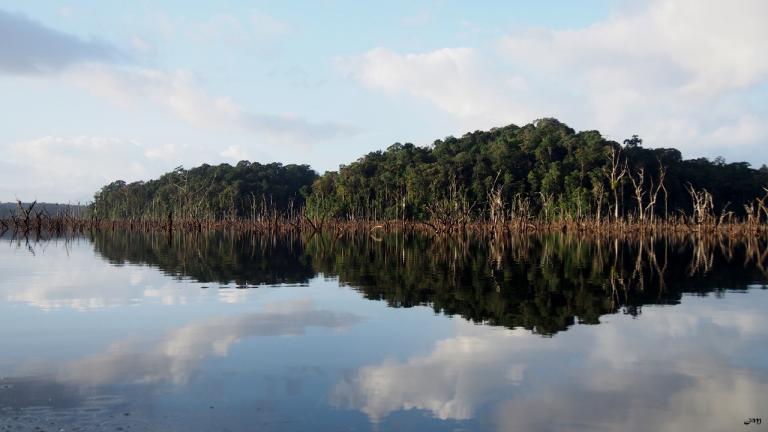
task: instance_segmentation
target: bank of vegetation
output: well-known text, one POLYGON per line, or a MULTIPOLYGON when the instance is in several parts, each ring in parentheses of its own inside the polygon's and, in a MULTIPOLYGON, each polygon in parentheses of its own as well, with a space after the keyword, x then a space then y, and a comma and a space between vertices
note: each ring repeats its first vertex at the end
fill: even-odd
MULTIPOLYGON (((132 228, 199 229, 219 226, 263 230, 307 229, 315 231, 343 227, 386 228, 396 225, 445 233, 469 229, 524 230, 547 228, 570 229, 715 229, 725 227, 764 231, 768 216, 768 167, 754 168, 744 162, 729 163, 722 159, 683 159, 680 151, 668 148, 645 148, 637 135, 619 143, 605 138, 597 131, 576 131, 555 119, 543 119, 521 127, 513 125, 438 140, 426 147, 396 143, 381 151, 372 152, 336 170, 319 175, 306 165, 263 164, 242 161, 236 165, 204 165, 190 169, 178 168, 152 181, 128 183, 118 180, 98 190, 88 212, 88 225, 126 225, 132 228)), ((16 213, 11 222, 17 225, 20 219, 16 213)))

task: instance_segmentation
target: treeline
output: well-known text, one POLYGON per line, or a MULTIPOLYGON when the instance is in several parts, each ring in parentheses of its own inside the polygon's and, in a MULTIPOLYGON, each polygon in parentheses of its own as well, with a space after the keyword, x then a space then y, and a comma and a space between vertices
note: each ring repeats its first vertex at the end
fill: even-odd
POLYGON ((189 170, 179 167, 155 180, 127 183, 123 181, 116 181, 105 186, 95 195, 91 210, 95 217, 103 219, 120 219, 165 218, 169 216, 184 219, 212 219, 216 220, 254 217, 277 211, 286 212, 302 208, 317 174, 308 165, 283 165, 279 163, 264 164, 242 161, 234 166, 224 164, 213 166, 205 164, 189 170))
POLYGON ((495 220, 513 217, 554 219, 598 217, 650 219, 656 216, 691 215, 695 212, 693 194, 702 194, 713 202, 708 211, 719 215, 725 209, 743 217, 746 212, 745 206, 765 196, 768 183, 768 168, 752 169, 748 163, 727 163, 720 158, 684 160, 677 149, 647 149, 642 147, 642 140, 636 136, 624 141, 623 145, 606 139, 597 131, 577 132, 555 119, 544 119, 522 127, 515 125, 438 140, 427 148, 397 143, 382 151, 372 152, 335 172, 327 173, 315 181, 309 201, 311 211, 320 214, 329 213, 335 217, 369 219, 478 219, 495 220))
POLYGON ((443 226, 471 221, 502 222, 513 220, 610 220, 653 221, 683 216, 700 223, 737 217, 759 221, 768 219, 767 201, 768 168, 752 169, 747 162, 727 163, 721 158, 684 160, 679 150, 642 148, 642 140, 635 135, 621 144, 604 138, 598 131, 576 131, 554 119, 545 119, 520 127, 514 125, 437 140, 429 147, 395 143, 383 151, 372 152, 350 164, 319 176, 306 165, 261 164, 244 161, 236 165, 203 166, 189 170, 179 168, 156 180, 128 184, 118 181, 104 187, 97 193, 91 210, 100 218, 123 218, 166 217, 170 211, 181 217, 224 219, 262 217, 266 214, 300 214, 313 219, 430 221, 443 226))

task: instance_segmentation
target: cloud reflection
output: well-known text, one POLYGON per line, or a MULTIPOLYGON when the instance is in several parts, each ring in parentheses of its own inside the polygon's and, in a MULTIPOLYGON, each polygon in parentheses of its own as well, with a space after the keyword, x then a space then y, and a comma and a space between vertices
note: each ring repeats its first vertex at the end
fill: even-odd
POLYGON ((205 358, 213 356, 226 357, 233 345, 245 338, 263 336, 290 336, 301 335, 310 327, 340 329, 348 327, 360 321, 360 317, 352 314, 318 309, 308 299, 283 303, 274 303, 267 306, 262 311, 233 317, 222 317, 194 323, 170 332, 159 342, 148 348, 132 342, 115 343, 106 353, 73 362, 58 372, 57 379, 66 382, 75 382, 82 385, 107 385, 117 383, 150 383, 164 381, 180 384, 187 382, 205 358))
POLYGON ((13 251, 3 253, 0 268, 4 277, 0 281, 0 300, 28 305, 47 311, 62 309, 70 309, 84 311, 156 302, 165 305, 178 305, 187 304, 205 297, 216 297, 221 303, 239 303, 249 295, 245 290, 213 290, 177 289, 181 286, 178 280, 172 279, 158 269, 135 265, 109 265, 95 255, 89 243, 83 239, 70 242, 46 242, 29 246, 36 256, 34 260, 30 260, 23 241, 12 241, 8 246, 13 251))
POLYGON ((366 414, 372 422, 380 422, 393 413, 405 410, 422 410, 440 420, 490 419, 497 430, 727 430, 738 427, 744 418, 753 417, 763 410, 768 389, 768 372, 754 350, 768 340, 768 322, 761 311, 768 299, 765 293, 754 292, 749 297, 734 295, 727 300, 714 304, 711 299, 688 299, 675 308, 647 307, 639 319, 623 316, 610 316, 610 322, 597 326, 577 326, 566 333, 547 340, 520 330, 507 330, 474 325, 455 319, 456 336, 436 342, 429 352, 402 361, 390 360, 353 371, 336 385, 331 394, 331 403, 337 407, 358 410, 366 414))

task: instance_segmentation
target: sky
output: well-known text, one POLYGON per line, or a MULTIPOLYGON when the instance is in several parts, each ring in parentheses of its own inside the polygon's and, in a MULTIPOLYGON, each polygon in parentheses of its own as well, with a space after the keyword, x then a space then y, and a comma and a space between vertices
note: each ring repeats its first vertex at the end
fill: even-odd
POLYGON ((397 142, 427 145, 443 137, 554 116, 577 130, 596 130, 618 142, 637 133, 647 147, 678 147, 686 158, 723 156, 728 161, 747 161, 756 167, 768 162, 768 51, 763 47, 768 38, 768 3, 763 0, 617 0, 486 1, 479 4, 456 0, 367 2, 351 1, 219 1, 215 2, 149 1, 0 1, 0 201, 89 202, 100 187, 114 180, 147 180, 179 166, 255 161, 308 164, 321 173, 397 142))

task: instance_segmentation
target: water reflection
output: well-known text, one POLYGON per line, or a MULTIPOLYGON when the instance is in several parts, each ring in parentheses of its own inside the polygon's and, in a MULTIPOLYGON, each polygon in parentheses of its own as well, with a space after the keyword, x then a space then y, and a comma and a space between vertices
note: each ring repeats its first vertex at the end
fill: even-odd
POLYGON ((241 287, 280 283, 306 283, 317 274, 338 278, 339 282, 360 291, 366 298, 385 301, 392 307, 432 306, 437 312, 460 316, 475 322, 514 328, 521 327, 543 335, 552 335, 578 322, 596 324, 601 316, 621 310, 631 315, 638 315, 645 304, 678 304, 683 293, 721 293, 726 290, 746 290, 751 284, 764 284, 768 259, 768 243, 764 239, 685 235, 669 237, 638 237, 614 238, 571 236, 562 234, 515 236, 494 240, 470 237, 449 241, 414 235, 391 234, 382 240, 361 236, 262 237, 251 235, 216 233, 174 236, 170 243, 164 235, 118 232, 95 233, 92 239, 97 252, 112 263, 142 263, 161 269, 164 273, 208 283, 231 284, 241 287))
POLYGON ((301 237, 291 235, 276 237, 249 234, 236 234, 218 231, 202 233, 183 233, 169 237, 162 232, 139 233, 124 231, 100 231, 91 233, 90 238, 97 253, 113 264, 140 263, 159 267, 165 274, 193 279, 205 283, 234 284, 238 286, 305 283, 316 274, 304 252, 301 237))
MULTIPOLYGON (((457 320, 455 336, 437 341, 428 352, 400 361, 390 359, 352 371, 335 386, 331 400, 338 407, 361 410, 375 423, 400 410, 422 410, 439 419, 468 420, 475 417, 492 418, 498 430, 733 430, 750 412, 763 412, 768 384, 765 357, 759 358, 760 370, 741 363, 755 347, 765 343, 768 320, 757 305, 749 305, 747 298, 738 298, 720 309, 695 301, 675 312, 667 308, 649 308, 641 321, 627 316, 615 318, 610 325, 591 328, 577 327, 566 336, 543 340, 523 330, 507 331, 476 326, 457 320)), ((767 299, 764 293, 759 299, 762 307, 767 299)))
POLYGON ((696 236, 601 238, 552 234, 498 239, 466 238, 443 241, 417 235, 390 234, 380 238, 341 235, 274 238, 228 233, 165 235, 104 231, 82 238, 41 241, 12 239, 0 252, 0 312, 6 325, 0 327, 0 427, 96 430, 299 430, 732 430, 765 413, 768 390, 768 292, 765 288, 768 244, 765 239, 696 236))
POLYGON ((161 381, 184 384, 194 372, 198 370, 202 361, 211 356, 226 357, 233 345, 246 338, 261 336, 300 336, 310 327, 341 329, 351 326, 360 320, 358 316, 348 313, 319 310, 308 300, 267 304, 263 311, 232 317, 220 317, 193 323, 170 332, 159 341, 148 347, 131 341, 121 341, 110 346, 107 352, 72 362, 61 369, 57 375, 57 379, 64 382, 74 382, 80 385, 102 385, 120 383, 139 383, 146 384, 161 381))
MULTIPOLYGON (((279 337, 300 337, 310 329, 344 330, 360 322, 361 317, 352 313, 320 309, 309 298, 266 303, 260 311, 203 319, 169 331, 158 338, 150 336, 128 338, 114 342, 99 353, 67 361, 48 361, 40 359, 30 363, 25 362, 5 371, 10 377, 0 378, 0 426, 13 425, 17 429, 25 426, 29 428, 75 426, 80 430, 101 430, 108 425, 125 430, 138 427, 153 431, 161 423, 172 429, 186 424, 194 430, 195 426, 180 414, 159 416, 155 412, 160 401, 168 398, 169 390, 181 388, 193 389, 206 380, 206 360, 227 358, 234 346, 260 338, 279 337)), ((294 394, 302 384, 300 378, 280 378, 294 394)), ((257 412, 238 418, 235 424, 242 426, 257 417, 257 412)), ((205 404, 217 399, 209 391, 201 394, 205 404)))

